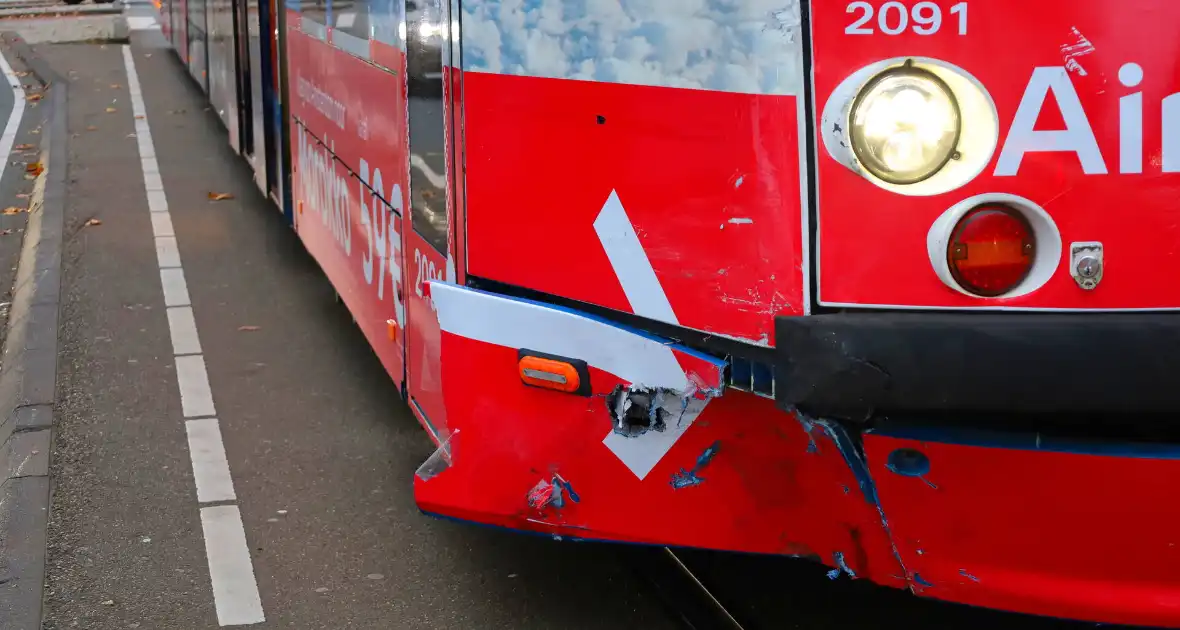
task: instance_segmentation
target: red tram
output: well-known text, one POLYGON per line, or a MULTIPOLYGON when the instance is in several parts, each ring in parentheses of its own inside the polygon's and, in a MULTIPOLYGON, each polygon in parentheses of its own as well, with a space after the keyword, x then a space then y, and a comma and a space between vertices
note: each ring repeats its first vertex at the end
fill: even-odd
POLYGON ((1180 389, 1167 383, 1180 366, 1180 284, 1169 281, 1180 250, 1180 82, 1176 37, 1180 5, 1161 0, 921 1, 767 0, 288 0, 166 0, 161 8, 164 33, 225 122, 231 140, 331 281, 438 450, 414 479, 418 504, 426 513, 554 536, 809 557, 845 574, 942 600, 1050 616, 1180 627, 1180 513, 1171 493, 1180 472, 1180 389))

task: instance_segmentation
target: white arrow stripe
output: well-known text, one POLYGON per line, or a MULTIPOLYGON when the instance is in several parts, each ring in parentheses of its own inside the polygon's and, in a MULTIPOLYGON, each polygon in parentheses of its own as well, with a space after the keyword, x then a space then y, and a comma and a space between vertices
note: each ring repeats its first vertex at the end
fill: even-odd
POLYGON ((590 365, 632 383, 679 390, 685 389, 689 383, 672 349, 659 340, 639 335, 632 331, 569 311, 440 282, 431 282, 431 297, 437 309, 441 331, 477 341, 515 349, 523 348, 584 360, 590 365))
POLYGON ((623 207, 616 192, 612 191, 594 223, 594 227, 613 269, 620 283, 634 314, 672 324, 678 324, 677 318, 646 254, 636 232, 623 207))
MULTIPOLYGON (((616 191, 612 191, 594 223, 597 234, 634 313, 641 316, 673 324, 679 323, 660 282, 616 191)), ((637 437, 628 437, 612 432, 604 438, 603 444, 617 456, 640 480, 644 479, 689 428, 707 404, 707 400, 689 400, 687 407, 681 410, 681 400, 673 399, 664 404, 669 420, 663 432, 649 431, 637 437)), ((632 380, 635 385, 653 385, 649 382, 632 380)), ((668 348, 668 358, 676 362, 675 354, 668 348)), ((685 388, 672 388, 679 391, 685 388)))

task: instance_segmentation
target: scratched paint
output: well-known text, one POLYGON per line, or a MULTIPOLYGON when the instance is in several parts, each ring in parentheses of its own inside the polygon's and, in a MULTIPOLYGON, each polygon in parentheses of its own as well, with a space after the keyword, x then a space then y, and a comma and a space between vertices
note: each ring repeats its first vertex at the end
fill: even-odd
POLYGON ((540 511, 548 506, 559 510, 566 506, 566 498, 575 503, 580 502, 580 498, 570 483, 558 474, 554 474, 550 480, 542 479, 528 492, 527 499, 529 506, 540 511))
POLYGON ((1091 54, 1097 49, 1075 26, 1071 30, 1071 35, 1074 43, 1064 44, 1060 47, 1067 71, 1073 72, 1083 77, 1089 75, 1078 59, 1082 57, 1091 54))
POLYGON ((851 578, 855 579, 857 577, 855 572, 847 565, 844 554, 841 552, 835 552, 833 556, 833 560, 836 567, 828 572, 827 575, 829 579, 834 580, 838 579, 842 572, 851 578))
POLYGON ((914 573, 912 577, 913 582, 923 587, 929 588, 934 586, 934 584, 925 579, 918 573, 914 573))
POLYGON ((683 468, 673 475, 670 483, 673 488, 680 489, 699 485, 705 481, 705 478, 701 477, 699 473, 709 465, 720 449, 720 442, 714 442, 701 453, 692 469, 687 470, 683 468))

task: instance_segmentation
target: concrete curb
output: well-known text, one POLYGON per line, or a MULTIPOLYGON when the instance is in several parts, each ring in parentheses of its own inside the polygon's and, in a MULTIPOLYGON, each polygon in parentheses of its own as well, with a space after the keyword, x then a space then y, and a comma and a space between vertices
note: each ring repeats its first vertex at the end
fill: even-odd
POLYGON ((48 117, 42 129, 41 162, 45 167, 35 183, 16 275, 6 338, 0 360, 0 412, 5 419, 0 426, 0 536, 0 617, 6 630, 36 630, 40 629, 46 562, 46 542, 50 503, 49 459, 52 446, 58 343, 58 326, 67 165, 67 84, 24 41, 10 32, 2 35, 9 48, 47 87, 48 117))
POLYGON ((122 12, 108 13, 110 12, 58 17, 47 16, 39 17, 23 17, 15 19, 0 19, 0 29, 10 30, 18 34, 29 44, 54 43, 92 43, 125 42, 129 40, 130 33, 126 18, 122 12))
POLYGON ((0 3, 0 18, 35 16, 68 18, 88 15, 121 14, 124 10, 121 4, 82 5, 74 6, 64 5, 36 6, 19 6, 11 7, 0 3))

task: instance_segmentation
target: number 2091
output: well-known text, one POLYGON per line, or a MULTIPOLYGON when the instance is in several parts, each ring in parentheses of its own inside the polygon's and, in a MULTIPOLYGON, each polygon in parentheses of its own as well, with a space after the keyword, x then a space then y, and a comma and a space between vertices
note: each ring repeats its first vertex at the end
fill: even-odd
MULTIPOLYGON (((858 1, 847 4, 846 12, 853 15, 854 21, 845 27, 845 35, 874 35, 873 17, 876 16, 876 27, 885 35, 898 35, 910 29, 917 35, 932 35, 942 30, 944 19, 943 12, 940 6, 934 2, 928 1, 918 2, 910 7, 901 2, 895 1, 886 2, 877 9, 869 2, 858 1)), ((967 34, 968 17, 967 2, 960 2, 949 8, 949 21, 957 23, 958 34, 962 36, 967 34)))

